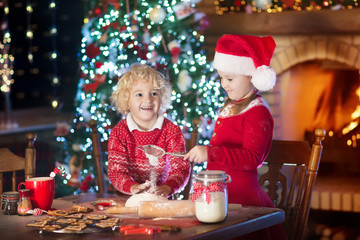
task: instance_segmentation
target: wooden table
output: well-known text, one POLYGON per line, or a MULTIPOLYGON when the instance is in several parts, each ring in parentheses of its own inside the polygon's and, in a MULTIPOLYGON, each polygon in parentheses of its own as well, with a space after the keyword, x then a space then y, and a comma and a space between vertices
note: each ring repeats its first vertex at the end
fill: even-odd
MULTIPOLYGON (((88 240, 115 239, 169 239, 173 240, 180 239, 230 239, 234 237, 239 236, 283 222, 285 217, 284 213, 281 209, 256 207, 244 207, 240 208, 238 204, 230 204, 229 209, 228 216, 224 222, 213 224, 197 224, 194 226, 183 228, 180 232, 174 233, 162 232, 155 235, 131 235, 125 236, 118 232, 106 232, 86 234, 73 234, 45 233, 39 234, 39 231, 30 227, 26 227, 26 224, 42 217, 28 216, 6 215, 0 214, 0 233, 1 239, 24 239, 31 240, 35 239, 40 240, 44 239, 49 240, 55 239, 60 240, 80 240, 84 239, 88 240)), ((115 199, 118 201, 125 201, 129 196, 121 195, 100 194, 90 193, 76 195, 55 199, 53 203, 52 207, 58 209, 68 209, 75 205, 92 201, 99 199, 115 199)), ((174 218, 173 221, 188 221, 197 222, 196 217, 190 218, 174 218)), ((136 219, 136 215, 132 220, 136 219)))

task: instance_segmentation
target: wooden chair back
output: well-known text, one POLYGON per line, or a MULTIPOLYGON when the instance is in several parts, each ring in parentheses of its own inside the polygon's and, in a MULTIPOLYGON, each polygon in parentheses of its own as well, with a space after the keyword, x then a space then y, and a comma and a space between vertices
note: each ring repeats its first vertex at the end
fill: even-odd
POLYGON ((0 195, 3 191, 3 173, 12 172, 12 178, 11 176, 12 186, 12 191, 16 191, 16 171, 24 170, 24 175, 25 179, 29 178, 34 177, 35 172, 36 154, 36 150, 34 147, 34 142, 36 139, 36 135, 33 133, 26 133, 27 146, 25 152, 25 157, 21 157, 17 155, 12 152, 7 148, 0 148, 0 195))
POLYGON ((100 134, 98 133, 97 126, 97 121, 93 119, 92 118, 89 122, 92 132, 91 131, 91 136, 93 152, 92 154, 96 169, 96 182, 98 186, 98 191, 99 193, 103 193, 107 192, 107 186, 106 184, 104 175, 105 175, 103 167, 103 153, 108 151, 108 141, 100 141, 100 134))
MULTIPOLYGON (((197 145, 198 145, 199 137, 198 129, 200 122, 201 121, 197 118, 196 117, 193 121, 193 130, 190 134, 190 138, 185 140, 185 145, 187 152, 197 145)), ((190 196, 190 192, 192 185, 194 170, 194 165, 196 165, 192 162, 190 163, 191 169, 189 180, 185 187, 183 191, 183 199, 187 200, 190 196)))
POLYGON ((326 133, 324 129, 315 129, 315 135, 316 139, 310 148, 308 141, 289 141, 273 140, 270 152, 264 164, 259 170, 259 182, 274 203, 275 207, 282 208, 285 212, 285 219, 284 226, 289 240, 296 239, 302 239, 309 215, 311 197, 313 188, 319 167, 323 147, 322 142, 326 133), (261 175, 261 169, 268 168, 267 172, 261 175))

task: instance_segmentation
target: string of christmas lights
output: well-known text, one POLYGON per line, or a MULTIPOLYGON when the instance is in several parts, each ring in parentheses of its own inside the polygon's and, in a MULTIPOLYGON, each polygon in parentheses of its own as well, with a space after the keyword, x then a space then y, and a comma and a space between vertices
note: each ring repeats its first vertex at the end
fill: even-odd
POLYGON ((56 22, 56 1, 54 0, 50 0, 49 6, 49 9, 51 17, 51 25, 49 30, 51 41, 52 51, 50 55, 50 59, 52 63, 52 71, 51 84, 53 87, 53 98, 51 104, 51 106, 55 109, 59 107, 59 100, 57 91, 58 87, 60 84, 60 80, 58 76, 58 72, 57 65, 58 54, 56 44, 57 29, 56 22))
POLYGON ((9 11, 8 1, 3 1, 0 5, 1 9, 3 9, 4 13, 4 18, 2 23, 1 21, 0 50, 0 92, 4 95, 5 101, 4 100, 5 106, 5 116, 4 121, 0 121, 0 128, 10 129, 11 128, 17 128, 18 125, 12 120, 11 107, 10 96, 11 86, 14 82, 13 76, 14 72, 13 68, 14 58, 10 52, 11 40, 11 34, 10 34, 8 21, 9 11))
POLYGON ((217 0, 214 1, 216 13, 220 15, 239 12, 244 12, 248 14, 263 12, 272 13, 277 13, 281 12, 285 10, 293 10, 300 11, 304 10, 311 11, 315 11, 325 9, 337 10, 346 9, 350 9, 355 8, 360 6, 357 0, 217 0))
POLYGON ((26 37, 28 40, 28 45, 29 43, 28 50, 28 59, 29 63, 33 63, 34 58, 32 50, 32 41, 34 36, 34 32, 32 31, 31 24, 31 15, 33 12, 33 8, 30 0, 27 0, 26 4, 27 20, 27 24, 26 37))
POLYGON ((1 81, 0 88, 1 92, 10 92, 10 86, 14 81, 12 77, 13 73, 14 73, 13 69, 13 65, 14 59, 13 55, 9 53, 11 41, 11 35, 9 31, 8 24, 8 19, 9 11, 8 2, 6 1, 2 4, 4 4, 4 21, 2 24, 2 29, 3 33, 0 45, 0 69, 1 81))

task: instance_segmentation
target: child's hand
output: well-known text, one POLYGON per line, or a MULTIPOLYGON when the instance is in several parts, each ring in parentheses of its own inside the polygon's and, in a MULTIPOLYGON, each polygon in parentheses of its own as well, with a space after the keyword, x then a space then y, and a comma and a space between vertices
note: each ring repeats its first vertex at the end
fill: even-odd
POLYGON ((191 161, 189 162, 201 163, 207 161, 207 148, 206 146, 202 146, 198 145, 193 148, 186 154, 184 158, 185 160, 188 159, 191 161))
POLYGON ((157 187, 155 189, 151 189, 147 191, 147 192, 158 195, 165 196, 165 197, 169 195, 170 195, 171 191, 171 187, 170 187, 167 185, 163 185, 159 186, 155 186, 157 187))
POLYGON ((131 186, 130 191, 133 195, 136 194, 140 193, 147 190, 151 187, 151 184, 149 180, 146 180, 146 182, 142 184, 135 184, 131 186))

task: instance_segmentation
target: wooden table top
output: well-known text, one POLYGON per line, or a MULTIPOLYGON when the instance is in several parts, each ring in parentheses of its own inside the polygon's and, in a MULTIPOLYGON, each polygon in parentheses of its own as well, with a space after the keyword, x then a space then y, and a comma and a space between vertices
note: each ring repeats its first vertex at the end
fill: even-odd
MULTIPOLYGON (((274 208, 250 207, 241 207, 237 204, 229 204, 229 209, 227 219, 221 223, 209 224, 202 224, 197 221, 196 217, 188 218, 176 218, 168 219, 168 221, 173 221, 175 224, 184 221, 196 223, 184 228, 180 232, 174 233, 163 232, 152 235, 131 235, 125 236, 118 232, 106 232, 79 234, 44 233, 40 234, 38 230, 26 226, 26 224, 42 217, 30 216, 4 215, 0 212, 0 229, 1 239, 22 239, 35 240, 43 239, 50 240, 54 239, 69 240, 80 240, 84 239, 88 240, 129 239, 169 239, 173 240, 180 239, 228 239, 245 234, 283 222, 285 218, 284 212, 280 209, 274 208)), ((125 201, 130 196, 106 194, 86 193, 84 194, 76 195, 55 199, 53 203, 52 207, 58 209, 69 209, 74 205, 85 203, 100 199, 116 199, 116 201, 125 201)), ((130 221, 143 221, 135 216, 128 216, 130 221)), ((121 214, 120 218, 124 217, 121 214)), ((154 220, 147 220, 148 222, 154 220)))

